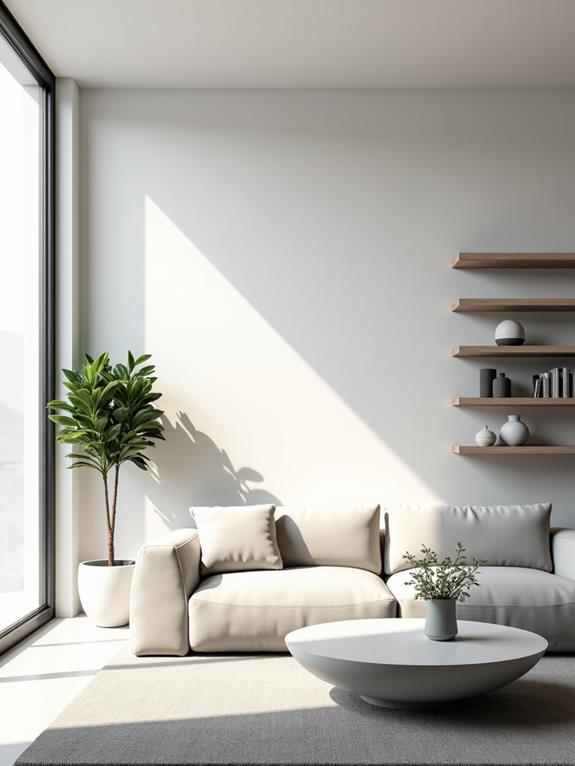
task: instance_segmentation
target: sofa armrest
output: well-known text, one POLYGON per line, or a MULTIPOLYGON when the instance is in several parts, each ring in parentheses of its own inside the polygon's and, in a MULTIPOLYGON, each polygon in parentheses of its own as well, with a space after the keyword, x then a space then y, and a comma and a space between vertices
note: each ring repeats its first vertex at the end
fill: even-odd
POLYGON ((552 554, 554 569, 554 573, 559 576, 575 581, 575 529, 553 529, 551 534, 552 550, 552 554))
POLYGON ((144 545, 140 550, 137 558, 131 592, 130 623, 131 648, 135 655, 165 655, 184 656, 189 652, 188 629, 188 599, 199 584, 200 546, 197 529, 182 529, 167 534, 154 543, 144 545))

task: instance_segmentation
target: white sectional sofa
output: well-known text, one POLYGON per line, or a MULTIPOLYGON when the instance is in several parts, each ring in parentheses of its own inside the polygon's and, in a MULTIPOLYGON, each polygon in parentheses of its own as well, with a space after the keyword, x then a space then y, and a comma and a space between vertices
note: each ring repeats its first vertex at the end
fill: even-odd
POLYGON ((575 651, 575 530, 550 530, 550 504, 543 503, 523 506, 461 507, 445 506, 411 507, 303 508, 264 506, 193 509, 196 527, 174 531, 139 551, 133 584, 130 617, 132 650, 137 655, 184 655, 190 652, 286 652, 284 636, 293 629, 318 622, 369 617, 391 618, 424 616, 425 603, 415 600, 402 554, 407 550, 416 553, 425 543, 442 555, 450 554, 459 540, 465 545, 468 555, 487 561, 479 571, 480 587, 474 588, 468 602, 458 605, 458 618, 506 624, 538 632, 548 640, 550 651, 575 651))

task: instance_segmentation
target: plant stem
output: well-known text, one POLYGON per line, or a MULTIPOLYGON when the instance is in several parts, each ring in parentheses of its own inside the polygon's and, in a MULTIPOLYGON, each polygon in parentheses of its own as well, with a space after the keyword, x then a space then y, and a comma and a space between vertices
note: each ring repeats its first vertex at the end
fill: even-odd
POLYGON ((108 561, 108 566, 114 566, 114 532, 110 511, 109 492, 108 487, 107 474, 103 473, 102 474, 104 485, 105 507, 106 512, 107 530, 108 561))
POLYGON ((114 484, 111 517, 111 521, 112 553, 114 552, 114 546, 115 528, 116 518, 117 498, 118 492, 119 470, 120 466, 119 463, 116 463, 114 471, 114 484))

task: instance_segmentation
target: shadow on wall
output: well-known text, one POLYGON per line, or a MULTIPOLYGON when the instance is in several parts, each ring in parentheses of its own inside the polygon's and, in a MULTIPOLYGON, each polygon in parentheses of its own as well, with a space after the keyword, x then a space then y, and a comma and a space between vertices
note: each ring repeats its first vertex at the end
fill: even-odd
POLYGON ((179 411, 173 424, 166 416, 162 417, 165 433, 166 442, 160 444, 154 454, 154 468, 148 474, 148 497, 155 509, 170 530, 194 525, 188 509, 193 505, 247 505, 263 503, 281 504, 280 500, 265 488, 251 485, 263 483, 264 478, 257 470, 244 466, 236 469, 225 450, 220 448, 207 434, 195 428, 188 415, 179 411))

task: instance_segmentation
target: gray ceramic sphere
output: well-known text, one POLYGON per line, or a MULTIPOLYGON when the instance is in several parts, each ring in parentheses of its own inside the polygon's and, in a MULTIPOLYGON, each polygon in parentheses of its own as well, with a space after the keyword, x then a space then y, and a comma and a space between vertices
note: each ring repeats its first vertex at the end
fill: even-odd
POLYGON ((497 325, 495 332, 495 341, 497 345, 506 346, 511 346, 522 345, 525 341, 525 330, 522 324, 514 320, 505 320, 497 325))

